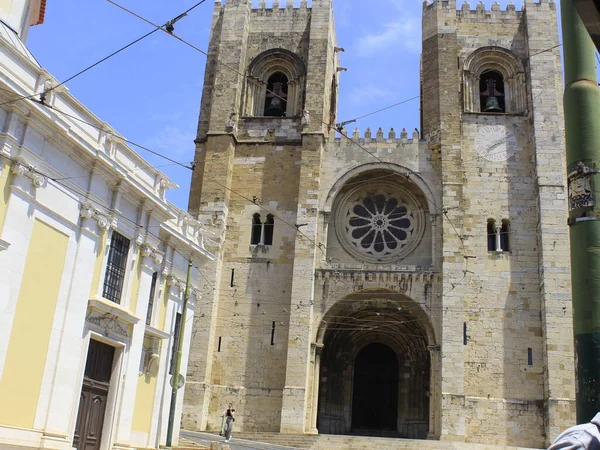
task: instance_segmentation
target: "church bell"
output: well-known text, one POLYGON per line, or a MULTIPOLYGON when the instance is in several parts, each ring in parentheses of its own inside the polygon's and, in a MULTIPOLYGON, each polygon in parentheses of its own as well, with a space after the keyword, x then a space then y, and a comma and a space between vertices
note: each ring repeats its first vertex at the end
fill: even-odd
POLYGON ((269 106, 266 111, 266 115, 268 116, 281 117, 285 116, 285 111, 283 101, 279 97, 275 96, 271 99, 269 106))
POLYGON ((486 102, 484 112, 503 112, 503 111, 500 106, 497 98, 493 96, 491 96, 486 99, 486 102))

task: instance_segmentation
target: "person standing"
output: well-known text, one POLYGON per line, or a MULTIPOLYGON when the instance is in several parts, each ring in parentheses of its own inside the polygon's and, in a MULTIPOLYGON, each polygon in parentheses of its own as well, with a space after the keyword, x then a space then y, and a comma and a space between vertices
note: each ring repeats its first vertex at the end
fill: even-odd
POLYGON ((231 438, 232 428, 233 428, 233 424, 235 421, 234 415, 235 411, 235 409, 230 405, 226 412, 225 423, 225 442, 229 442, 231 438))

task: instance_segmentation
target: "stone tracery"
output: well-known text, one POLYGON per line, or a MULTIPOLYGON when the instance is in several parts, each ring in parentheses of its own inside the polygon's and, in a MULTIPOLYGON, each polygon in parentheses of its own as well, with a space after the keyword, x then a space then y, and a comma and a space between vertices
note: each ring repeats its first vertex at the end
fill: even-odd
POLYGON ((358 258, 374 262, 386 262, 400 259, 410 253, 418 245, 424 230, 424 223, 422 210, 418 207, 418 203, 408 191, 393 183, 382 183, 372 186, 360 187, 347 193, 339 203, 337 215, 337 223, 341 225, 336 228, 340 241, 346 250, 358 258))

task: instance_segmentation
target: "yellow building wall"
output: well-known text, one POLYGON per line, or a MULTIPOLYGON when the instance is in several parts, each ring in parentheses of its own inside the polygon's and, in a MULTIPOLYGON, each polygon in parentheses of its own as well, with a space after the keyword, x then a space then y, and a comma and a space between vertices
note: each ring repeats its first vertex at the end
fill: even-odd
POLYGON ((107 231, 102 233, 97 253, 96 260, 93 274, 91 288, 90 296, 92 297, 97 295, 101 295, 102 291, 101 287, 99 285, 102 272, 103 265, 104 259, 104 254, 107 242, 108 236, 107 231))
MULTIPOLYGON (((10 171, 10 166, 6 165, 1 169, 0 176, 0 237, 3 227, 6 216, 8 204, 8 200, 10 195, 10 186, 8 182, 8 179, 10 171)), ((0 0, 1 5, 2 0, 0 0)))
MULTIPOLYGON (((158 371, 158 361, 154 361, 150 374, 143 374, 139 376, 136 394, 132 424, 132 430, 137 432, 150 433, 151 429, 152 414, 154 410, 154 404, 158 371)), ((144 348, 152 348, 152 340, 147 338, 144 341, 144 348)))
POLYGON ((34 422, 56 307, 70 237, 36 219, 34 224, 9 342, 5 364, 0 384, 0 424, 25 428, 33 428, 34 422))

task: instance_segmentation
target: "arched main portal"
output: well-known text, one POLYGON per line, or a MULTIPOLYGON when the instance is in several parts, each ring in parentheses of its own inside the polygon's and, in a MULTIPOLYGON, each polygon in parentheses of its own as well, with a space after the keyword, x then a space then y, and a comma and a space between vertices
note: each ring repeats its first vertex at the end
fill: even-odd
POLYGON ((378 436, 393 436, 417 439, 426 439, 429 429, 429 407, 431 367, 428 346, 431 332, 428 333, 429 319, 418 304, 398 293, 370 293, 363 292, 340 301, 325 317, 322 325, 320 338, 323 345, 320 358, 319 393, 317 415, 317 428, 320 434, 354 434, 378 436))

